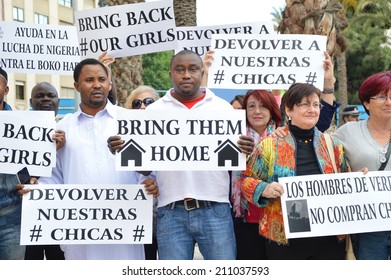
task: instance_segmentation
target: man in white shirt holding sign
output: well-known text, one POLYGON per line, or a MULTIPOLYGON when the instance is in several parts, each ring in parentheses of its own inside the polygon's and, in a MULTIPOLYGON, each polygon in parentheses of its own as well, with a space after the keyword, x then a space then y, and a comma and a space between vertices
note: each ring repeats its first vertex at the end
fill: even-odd
MULTIPOLYGON (((108 151, 106 139, 114 133, 116 127, 115 110, 121 109, 108 102, 107 97, 112 85, 108 77, 108 70, 102 63, 94 59, 85 59, 76 66, 74 73, 75 88, 81 94, 81 103, 77 112, 65 116, 58 124, 58 129, 64 130, 67 136, 67 141, 63 148, 57 151, 57 166, 53 170, 52 177, 41 177, 39 182, 47 184, 138 184, 135 172, 123 172, 115 170, 115 157, 108 151)), ((84 245, 60 245, 67 259, 84 259, 93 260, 104 259, 121 260, 144 259, 144 248, 142 244, 88 244, 84 245)), ((149 180, 145 187, 148 193, 156 193, 157 187, 153 181, 149 180)))
MULTIPOLYGON (((236 246, 229 197, 229 171, 156 171, 156 180, 159 185, 159 194, 157 216, 157 232, 159 259, 193 259, 195 243, 198 243, 199 249, 204 258, 209 260, 236 259, 236 246)), ((148 106, 146 110, 181 110, 185 113, 188 109, 202 113, 208 110, 234 110, 230 104, 217 96, 208 89, 200 87, 203 73, 202 59, 195 53, 184 49, 173 57, 170 64, 170 75, 173 85, 173 89, 169 90, 166 95, 148 106)), ((253 142, 247 136, 241 136, 238 145, 242 152, 251 153, 253 146, 253 142)), ((111 152, 116 151, 122 147, 125 142, 118 136, 113 136, 108 139, 111 152)))

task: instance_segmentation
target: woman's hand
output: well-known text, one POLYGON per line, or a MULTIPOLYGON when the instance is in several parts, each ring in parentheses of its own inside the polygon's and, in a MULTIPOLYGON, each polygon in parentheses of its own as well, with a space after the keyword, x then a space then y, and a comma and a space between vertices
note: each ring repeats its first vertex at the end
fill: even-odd
POLYGON ((324 72, 324 87, 333 87, 335 82, 334 73, 334 65, 333 65, 331 56, 329 55, 327 51, 324 51, 325 59, 323 62, 324 72))
POLYGON ((203 61, 203 74, 201 82, 201 86, 203 87, 207 87, 208 75, 209 69, 213 62, 213 58, 214 50, 208 50, 205 55, 203 61))
POLYGON ((287 136, 287 134, 284 129, 284 127, 278 127, 270 134, 274 137, 276 137, 283 138, 287 136))
POLYGON ((262 193, 262 196, 266 198, 277 198, 281 196, 284 192, 283 185, 277 182, 273 182, 266 186, 266 187, 262 193))
POLYGON ((363 172, 363 175, 366 175, 369 171, 367 167, 363 167, 365 168, 361 168, 359 171, 359 172, 363 172))
POLYGON ((107 51, 105 51, 98 57, 98 61, 99 61, 103 64, 108 68, 109 68, 112 63, 115 62, 115 58, 107 54, 107 51))

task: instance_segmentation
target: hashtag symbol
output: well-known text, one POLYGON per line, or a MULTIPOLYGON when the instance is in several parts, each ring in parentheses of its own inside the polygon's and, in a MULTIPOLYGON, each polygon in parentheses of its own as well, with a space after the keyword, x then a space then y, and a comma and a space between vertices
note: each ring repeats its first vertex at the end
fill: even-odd
POLYGON ((144 233, 143 235, 144 230, 144 226, 141 226, 141 229, 139 229, 139 225, 137 225, 137 227, 134 231, 133 229, 134 233, 134 236, 133 234, 134 240, 135 241, 136 241, 138 237, 139 240, 137 241, 141 241, 141 238, 144 237, 144 233))
POLYGON ((221 84, 221 80, 222 81, 224 80, 223 76, 224 78, 224 70, 220 71, 222 70, 218 70, 216 74, 214 76, 214 80, 215 84, 221 84))
POLYGON ((80 51, 82 56, 85 56, 87 51, 88 51, 87 44, 87 39, 85 38, 81 38, 80 47, 80 51))
POLYGON ((310 72, 306 77, 307 78, 306 82, 312 84, 314 84, 316 82, 316 78, 317 78, 315 71, 314 73, 310 72))
POLYGON ((30 241, 32 242, 35 237, 35 239, 36 243, 41 236, 42 238, 41 230, 42 232, 41 225, 40 225, 38 229, 36 225, 33 226, 35 227, 31 230, 29 231, 31 232, 30 237, 30 241))

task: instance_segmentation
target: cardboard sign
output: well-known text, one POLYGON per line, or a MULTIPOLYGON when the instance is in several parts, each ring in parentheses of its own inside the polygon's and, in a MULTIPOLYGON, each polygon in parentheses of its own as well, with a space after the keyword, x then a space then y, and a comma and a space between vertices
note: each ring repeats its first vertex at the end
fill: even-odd
POLYGON ((284 219, 285 235, 290 238, 335 235, 344 234, 383 231, 391 230, 391 171, 368 172, 365 176, 360 172, 319 175, 303 176, 279 178, 279 182, 283 184, 285 191, 281 198, 284 219))
POLYGON ((0 167, 1 173, 15 174, 24 167, 27 167, 29 174, 35 176, 44 176, 51 177, 52 168, 56 166, 56 147, 55 143, 51 138, 56 126, 54 111, 0 111, 0 167))
POLYGON ((26 185, 32 190, 23 197, 22 212, 21 245, 52 244, 118 244, 151 243, 152 239, 153 196, 145 193, 143 185, 26 185))
POLYGON ((211 48, 215 49, 214 60, 209 70, 208 79, 208 87, 213 88, 246 89, 288 89, 293 83, 300 82, 312 84, 318 88, 323 90, 324 74, 323 63, 326 46, 327 37, 316 35, 301 35, 297 34, 287 35, 283 34, 275 35, 224 34, 213 34, 212 39, 211 48))
POLYGON ((175 30, 175 21, 172 0, 157 1, 135 4, 119 5, 80 11, 75 11, 76 25, 78 32, 81 55, 83 57, 93 57, 97 58, 103 51, 107 51, 112 56, 117 58, 169 50, 174 50, 177 46, 175 30))
POLYGON ((211 45, 211 39, 213 34, 235 34, 239 33, 244 34, 273 34, 275 33, 272 21, 268 21, 264 22, 257 22, 243 23, 224 25, 206 26, 184 27, 176 27, 177 35, 178 47, 175 51, 176 53, 182 50, 186 49, 191 50, 195 52, 202 57, 204 56, 206 52, 210 49, 211 45))
POLYGON ((77 29, 73 26, 48 25, 28 24, 17 22, 0 22, 0 66, 8 71, 18 73, 46 74, 50 75, 55 74, 72 75, 75 67, 80 61, 80 56, 77 38, 77 29))
POLYGON ((185 115, 181 110, 174 111, 154 110, 121 110, 117 112, 118 133, 125 142, 124 147, 116 153, 116 170, 123 170, 202 170, 244 170, 246 161, 244 154, 240 152, 237 143, 240 135, 245 135, 245 110, 234 110, 230 111, 217 111, 199 112, 188 110, 185 115))

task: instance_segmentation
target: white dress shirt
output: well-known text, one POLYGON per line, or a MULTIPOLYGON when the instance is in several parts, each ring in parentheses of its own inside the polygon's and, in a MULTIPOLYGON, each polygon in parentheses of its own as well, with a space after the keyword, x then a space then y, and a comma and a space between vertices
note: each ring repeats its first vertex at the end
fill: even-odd
MULTIPOLYGON (((66 143, 57 153, 57 163, 50 178, 40 178, 38 182, 46 184, 138 184, 138 178, 135 172, 115 171, 115 156, 111 154, 107 146, 107 138, 117 134, 116 110, 125 110, 125 109, 115 106, 108 102, 105 108, 94 116, 87 115, 80 110, 72 114, 67 115, 58 123, 57 128, 65 131, 66 143)), ((134 259, 144 259, 144 250, 143 245, 122 244, 108 245, 61 245, 66 259, 86 259, 90 260, 103 259, 125 260, 134 259)))

